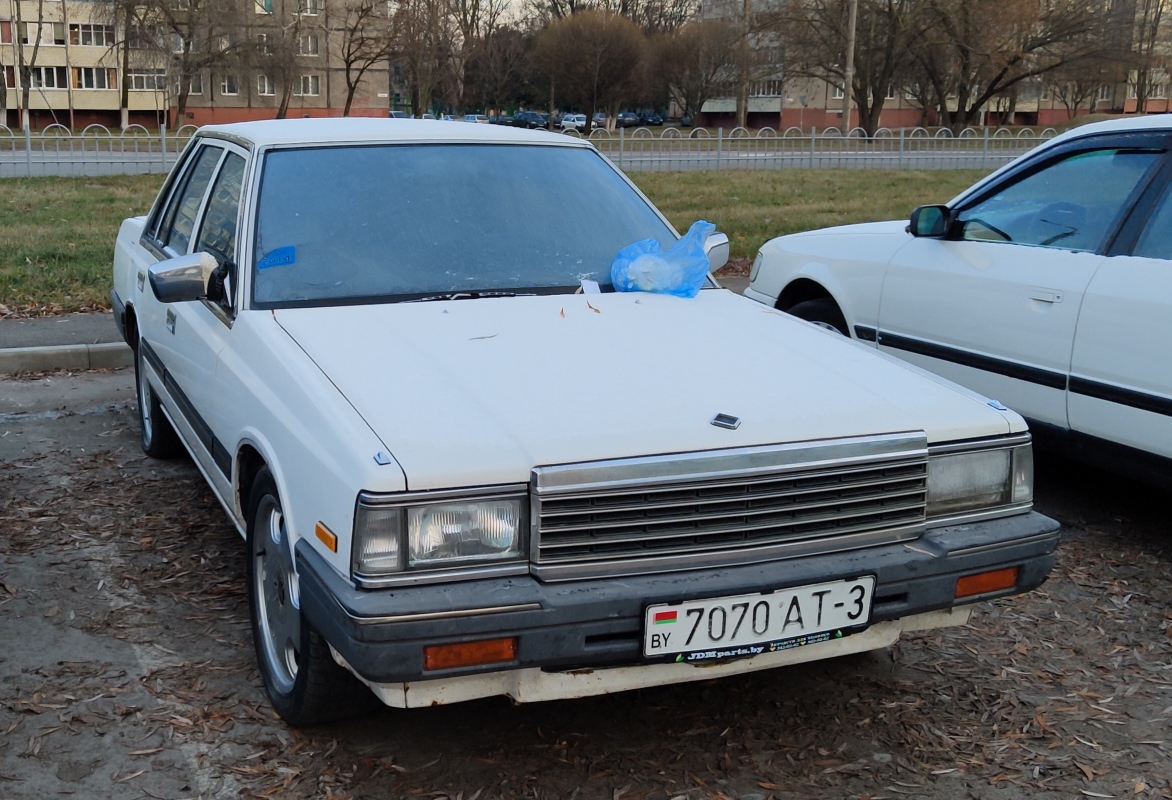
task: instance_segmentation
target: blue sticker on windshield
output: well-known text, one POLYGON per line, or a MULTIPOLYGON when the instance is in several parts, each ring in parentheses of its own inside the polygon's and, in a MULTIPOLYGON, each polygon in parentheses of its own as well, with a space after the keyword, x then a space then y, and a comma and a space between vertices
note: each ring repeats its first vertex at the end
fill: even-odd
POLYGON ((295 246, 285 246, 272 251, 260 259, 257 264, 257 269, 265 269, 273 267, 290 265, 296 262, 296 251, 295 246))

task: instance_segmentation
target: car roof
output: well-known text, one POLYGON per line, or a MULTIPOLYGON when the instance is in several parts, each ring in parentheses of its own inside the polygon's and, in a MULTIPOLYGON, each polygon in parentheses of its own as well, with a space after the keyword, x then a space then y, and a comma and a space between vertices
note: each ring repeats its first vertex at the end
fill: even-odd
POLYGON ((1071 129, 1056 137, 1052 141, 1064 141, 1089 135, 1094 135, 1106 133, 1168 129, 1172 130, 1172 114, 1159 114, 1157 115, 1127 116, 1127 118, 1111 119, 1084 125, 1071 129))
POLYGON ((393 142, 400 141, 502 142, 586 146, 583 142, 557 134, 496 126, 453 126, 440 124, 440 120, 377 118, 318 118, 314 119, 268 120, 206 126, 199 129, 198 134, 226 136, 245 140, 259 146, 302 144, 393 142))

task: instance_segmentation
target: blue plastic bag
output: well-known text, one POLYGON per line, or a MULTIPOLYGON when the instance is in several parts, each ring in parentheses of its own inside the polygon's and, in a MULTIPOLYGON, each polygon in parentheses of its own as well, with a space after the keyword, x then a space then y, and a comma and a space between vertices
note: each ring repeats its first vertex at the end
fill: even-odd
POLYGON ((680 240, 668 250, 662 252, 660 243, 654 239, 646 239, 627 246, 619 251, 611 266, 611 281, 615 291, 624 292, 637 291, 663 293, 686 298, 696 297, 703 284, 711 266, 704 247, 707 237, 716 230, 714 224, 701 220, 694 223, 680 240))

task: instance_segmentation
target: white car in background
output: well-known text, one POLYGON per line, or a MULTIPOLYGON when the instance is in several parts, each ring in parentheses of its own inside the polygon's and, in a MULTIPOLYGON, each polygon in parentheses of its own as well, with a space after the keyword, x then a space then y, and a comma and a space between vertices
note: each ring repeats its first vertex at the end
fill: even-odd
MULTIPOLYGON (((1058 524, 1032 510, 1032 450, 1023 418, 947 383, 751 303, 709 279, 693 298, 613 290, 609 270, 619 248, 649 238, 669 247, 679 235, 631 182, 586 141, 541 131, 424 121, 304 119, 202 127, 183 151, 148 215, 124 221, 115 246, 112 299, 117 323, 134 349, 143 450, 157 458, 188 451, 246 542, 248 591, 259 670, 275 710, 294 725, 346 716, 373 693, 390 706, 425 706, 504 694, 522 703, 700 680, 889 646, 904 632, 962 624, 975 602, 1032 590, 1052 568, 1058 524), (752 338, 783 358, 786 369, 762 371, 758 353, 726 344, 752 338)), ((705 242, 711 267, 727 261, 728 237, 713 234, 705 242)))
POLYGON ((946 205, 920 207, 904 220, 843 226, 778 237, 762 246, 753 267, 747 296, 891 353, 1008 405, 1030 420, 1032 431, 1076 456, 1090 457, 1121 472, 1160 483, 1172 478, 1172 217, 1172 115, 1091 124, 1063 134, 984 179, 946 205))
POLYGON ((560 122, 561 130, 566 131, 571 130, 581 132, 586 126, 586 114, 581 114, 567 113, 562 115, 560 122))

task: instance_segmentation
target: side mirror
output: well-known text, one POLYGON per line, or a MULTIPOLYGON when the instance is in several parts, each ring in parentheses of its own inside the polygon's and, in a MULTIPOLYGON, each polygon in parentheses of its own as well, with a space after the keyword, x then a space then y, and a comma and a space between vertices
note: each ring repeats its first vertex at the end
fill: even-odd
POLYGON ((160 302, 169 303, 198 300, 207 296, 208 282, 219 263, 210 253, 202 252, 158 262, 149 268, 149 279, 153 293, 160 302))
POLYGON ((705 241, 704 248, 710 263, 710 272, 715 272, 728 262, 730 255, 730 246, 728 237, 725 233, 713 232, 705 241))
POLYGON ((943 238, 947 233, 951 223, 951 213, 948 207, 943 205, 930 205, 918 207, 912 211, 907 231, 916 237, 933 238, 943 238))

